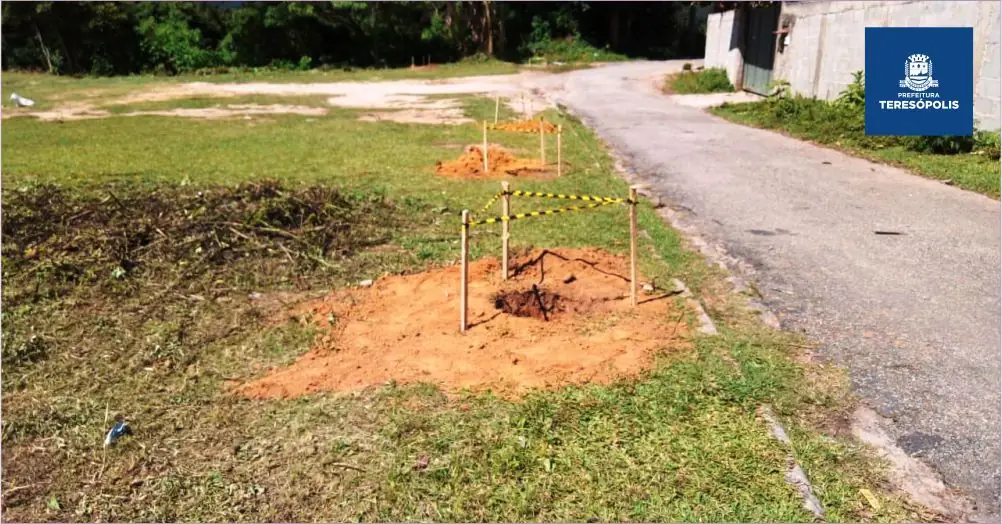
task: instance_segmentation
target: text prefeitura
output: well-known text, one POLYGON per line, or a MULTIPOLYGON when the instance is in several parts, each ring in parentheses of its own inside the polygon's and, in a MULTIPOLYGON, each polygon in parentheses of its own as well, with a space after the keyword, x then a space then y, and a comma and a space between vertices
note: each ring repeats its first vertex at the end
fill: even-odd
MULTIPOLYGON (((907 109, 930 109, 953 110, 959 109, 959 101, 955 100, 950 101, 936 100, 923 100, 895 100, 887 101, 883 100, 879 101, 881 109, 907 109)), ((935 93, 899 93, 899 98, 937 98, 940 96, 935 93)))

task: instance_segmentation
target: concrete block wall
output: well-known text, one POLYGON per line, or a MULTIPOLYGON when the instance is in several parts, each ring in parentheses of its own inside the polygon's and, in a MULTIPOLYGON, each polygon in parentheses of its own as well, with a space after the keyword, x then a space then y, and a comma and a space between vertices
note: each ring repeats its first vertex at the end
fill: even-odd
POLYGON ((999 23, 1000 12, 998 2, 890 1, 822 1, 818 2, 784 2, 780 16, 793 18, 793 25, 788 46, 776 55, 773 78, 787 80, 795 92, 824 99, 834 99, 852 80, 852 73, 865 68, 865 27, 935 27, 975 27, 975 117, 983 129, 1000 129, 1000 104, 999 63, 1002 56, 999 41, 1000 30, 999 23))
MULTIPOLYGON (((783 3, 781 17, 793 22, 787 45, 776 53, 773 80, 787 80, 795 92, 824 99, 834 99, 852 80, 853 72, 865 69, 865 27, 935 26, 944 27, 975 27, 975 116, 981 129, 1000 129, 1002 122, 1002 104, 1000 100, 1000 62, 1002 58, 1000 43, 1000 10, 998 1, 959 2, 939 1, 806 1, 783 3)), ((737 33, 741 28, 735 22, 734 10, 710 15, 708 20, 705 67, 725 67, 732 82, 736 84, 743 64, 737 33)))
POLYGON ((707 31, 704 58, 703 64, 705 68, 722 68, 726 69, 728 77, 731 83, 736 86, 743 66, 742 52, 738 44, 738 32, 741 28, 735 25, 735 10, 720 13, 710 14, 707 20, 707 31))

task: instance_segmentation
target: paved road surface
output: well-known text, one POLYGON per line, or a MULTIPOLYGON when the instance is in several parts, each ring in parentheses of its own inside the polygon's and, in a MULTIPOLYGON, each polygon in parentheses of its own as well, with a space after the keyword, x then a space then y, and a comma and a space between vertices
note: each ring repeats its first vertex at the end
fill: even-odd
POLYGON ((822 345, 822 354, 848 366, 855 390, 879 413, 893 420, 892 435, 903 449, 937 468, 948 483, 965 491, 978 503, 979 516, 998 522, 1000 439, 1000 206, 998 201, 772 133, 728 123, 700 110, 680 105, 651 90, 649 79, 680 64, 647 62, 618 65, 568 73, 552 96, 578 113, 607 141, 625 155, 651 188, 681 210, 704 238, 719 244, 754 267, 758 287, 785 327, 802 331, 822 345), (876 235, 874 231, 897 231, 902 235, 876 235))

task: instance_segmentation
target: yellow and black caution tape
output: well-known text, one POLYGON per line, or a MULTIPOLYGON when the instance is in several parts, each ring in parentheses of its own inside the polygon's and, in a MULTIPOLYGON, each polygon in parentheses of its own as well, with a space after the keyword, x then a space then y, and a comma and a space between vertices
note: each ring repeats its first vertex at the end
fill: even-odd
POLYGON ((510 195, 514 196, 535 197, 544 198, 567 199, 574 200, 591 201, 611 203, 621 203, 626 201, 626 198, 605 197, 581 195, 570 195, 549 193, 526 191, 512 191, 510 195))
POLYGON ((582 210, 620 203, 613 201, 603 201, 598 203, 580 206, 574 206, 522 213, 511 215, 504 215, 481 220, 472 221, 468 222, 470 226, 483 225, 541 216, 553 215, 568 212, 582 210))
POLYGON ((482 213, 488 210, 504 193, 499 191, 497 194, 493 195, 480 211, 479 213, 482 213))

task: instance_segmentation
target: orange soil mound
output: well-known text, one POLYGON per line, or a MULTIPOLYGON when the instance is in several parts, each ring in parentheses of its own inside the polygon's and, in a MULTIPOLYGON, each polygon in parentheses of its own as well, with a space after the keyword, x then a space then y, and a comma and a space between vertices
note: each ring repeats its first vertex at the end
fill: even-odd
POLYGON ((313 349, 291 366, 236 388, 235 393, 255 398, 285 398, 322 390, 351 391, 395 381, 399 383, 432 382, 451 392, 466 388, 474 391, 487 389, 511 398, 532 389, 590 382, 605 383, 649 369, 657 349, 683 346, 684 325, 669 292, 640 297, 640 304, 634 309, 629 304, 628 261, 597 250, 560 250, 531 252, 512 263, 515 274, 506 282, 500 281, 500 266, 497 260, 482 260, 471 264, 469 295, 470 326, 466 334, 459 333, 459 266, 453 266, 419 274, 378 280, 372 287, 339 291, 319 300, 301 303, 284 314, 296 319, 309 318, 322 330, 313 349))
MULTIPOLYGON (((491 177, 510 176, 517 176, 534 173, 541 173, 546 171, 546 167, 537 160, 519 159, 509 151, 499 146, 491 144, 488 148, 488 167, 490 171, 486 175, 491 177)), ((485 177, 483 162, 482 146, 473 145, 467 146, 463 154, 455 160, 436 163, 436 173, 444 176, 467 177, 485 177)))
POLYGON ((529 133, 538 133, 542 121, 543 132, 551 134, 557 132, 557 125, 546 121, 532 120, 526 120, 524 121, 516 121, 502 122, 488 125, 489 129, 501 131, 529 133))

